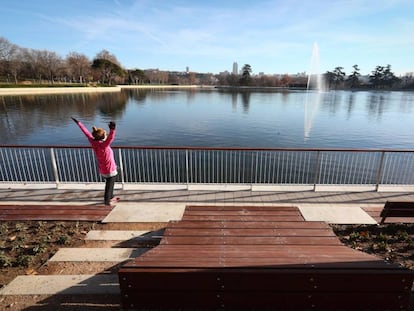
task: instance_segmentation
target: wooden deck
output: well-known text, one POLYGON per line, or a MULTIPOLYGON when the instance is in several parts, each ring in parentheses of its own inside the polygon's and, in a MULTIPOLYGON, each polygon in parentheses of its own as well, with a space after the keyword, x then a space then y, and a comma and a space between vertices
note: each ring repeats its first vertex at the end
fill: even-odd
POLYGON ((297 207, 219 206, 188 206, 181 221, 173 221, 168 224, 160 245, 126 264, 119 270, 122 304, 125 309, 171 308, 188 309, 218 309, 233 310, 273 308, 279 310, 335 310, 339 309, 356 310, 407 310, 413 281, 413 272, 397 265, 385 262, 379 258, 347 247, 341 243, 327 224, 323 222, 305 222, 297 207))
POLYGON ((19 205, 0 205, 0 220, 5 221, 15 221, 38 220, 52 221, 56 220, 61 221, 102 221, 109 213, 112 210, 113 206, 97 205, 23 205, 19 205))
MULTIPOLYGON (((369 215, 379 223, 381 222, 382 218, 380 215, 384 208, 384 206, 378 206, 374 207, 363 207, 362 209, 369 215)), ((413 224, 414 222, 414 217, 387 217, 384 223, 386 224, 395 223, 413 224)))

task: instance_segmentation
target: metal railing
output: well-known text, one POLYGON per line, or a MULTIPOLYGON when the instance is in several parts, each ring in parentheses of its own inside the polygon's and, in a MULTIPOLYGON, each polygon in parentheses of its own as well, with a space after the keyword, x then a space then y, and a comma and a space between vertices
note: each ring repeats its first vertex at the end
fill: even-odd
MULTIPOLYGON (((414 186, 414 150, 324 149, 258 148, 208 148, 186 147, 113 147, 120 173, 118 180, 124 186, 173 185, 188 188, 194 185, 237 185, 246 187, 305 186, 314 190, 319 186, 369 186, 376 190, 381 186, 414 186)), ((103 181, 98 172, 95 157, 91 148, 86 146, 8 146, 0 146, 0 183, 13 184, 54 184, 58 187, 67 184, 80 184, 97 183, 103 181)))

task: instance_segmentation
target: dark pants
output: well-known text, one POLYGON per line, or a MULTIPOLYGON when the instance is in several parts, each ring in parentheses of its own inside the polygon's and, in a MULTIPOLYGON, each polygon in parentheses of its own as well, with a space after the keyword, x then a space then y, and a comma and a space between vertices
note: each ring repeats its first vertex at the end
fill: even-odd
POLYGON ((114 196, 113 194, 114 186, 115 182, 117 178, 117 175, 115 176, 105 178, 105 186, 104 201, 105 205, 109 205, 111 200, 114 196))

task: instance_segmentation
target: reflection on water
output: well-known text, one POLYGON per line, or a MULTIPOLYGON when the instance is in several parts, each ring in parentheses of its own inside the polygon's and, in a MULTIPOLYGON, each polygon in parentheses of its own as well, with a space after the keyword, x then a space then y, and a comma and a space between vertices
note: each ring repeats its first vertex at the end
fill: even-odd
POLYGON ((2 133, 8 133, 0 139, 1 144, 15 144, 23 141, 28 144, 36 144, 40 141, 54 143, 59 140, 59 130, 68 120, 72 116, 81 116, 85 120, 94 120, 98 115, 102 118, 108 120, 121 118, 125 110, 128 98, 125 93, 111 94, 101 93, 103 94, 72 94, 62 95, 20 96, 5 97, 1 98, 2 103, 0 107, 0 112, 1 118, 0 129, 2 133), (26 141, 25 137, 32 137, 33 141, 26 141), (51 132, 56 134, 52 138, 51 132))
POLYGON ((84 122, 86 126, 105 126, 111 119, 118 123, 116 145, 165 146, 272 147, 296 147, 397 148, 414 149, 414 114, 414 92, 353 92, 347 91, 315 92, 307 93, 303 91, 248 91, 234 92, 223 90, 156 90, 130 89, 117 93, 17 96, 0 97, 0 128, 3 134, 0 138, 0 144, 41 145, 51 144, 64 145, 77 145, 86 143, 78 130, 73 124, 70 117, 75 116, 84 122))
POLYGON ((305 115, 304 122, 304 139, 305 141, 309 140, 313 122, 320 105, 324 93, 317 91, 315 92, 309 91, 306 92, 305 100, 304 117, 305 115))

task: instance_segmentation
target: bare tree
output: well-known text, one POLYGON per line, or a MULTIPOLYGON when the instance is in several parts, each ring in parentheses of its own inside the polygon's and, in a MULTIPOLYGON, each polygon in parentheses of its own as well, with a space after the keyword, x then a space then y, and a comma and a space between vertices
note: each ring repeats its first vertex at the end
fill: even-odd
POLYGON ((2 37, 0 37, 0 60, 4 60, 8 58, 8 57, 12 52, 13 50, 17 48, 17 46, 9 42, 6 38, 2 37))
POLYGON ((290 84, 292 80, 292 79, 288 74, 284 74, 280 81, 280 82, 282 85, 288 87, 290 84))
POLYGON ((81 54, 74 52, 70 52, 67 56, 65 61, 66 63, 66 69, 68 74, 71 78, 71 80, 79 81, 79 83, 83 83, 87 77, 90 73, 91 64, 90 61, 86 55, 81 54))
POLYGON ((8 78, 11 73, 15 78, 16 84, 17 82, 17 73, 15 69, 16 65, 14 61, 16 60, 16 56, 20 48, 16 45, 11 43, 6 39, 2 37, 0 37, 0 70, 0 74, 7 75, 8 78))
POLYGON ((155 70, 149 70, 145 71, 145 74, 148 78, 150 82, 150 84, 163 84, 167 83, 169 79, 169 75, 168 72, 164 71, 161 71, 157 69, 153 69, 155 70))
POLYGON ((54 78, 59 75, 63 68, 63 60, 57 53, 45 50, 41 52, 41 57, 44 62, 44 67, 46 71, 49 80, 53 85, 54 81, 54 78))
POLYGON ((13 76, 15 84, 19 83, 18 82, 18 78, 21 72, 24 67, 24 61, 23 63, 24 55, 24 49, 18 48, 17 49, 13 51, 9 58, 9 65, 8 67, 9 73, 13 76))

